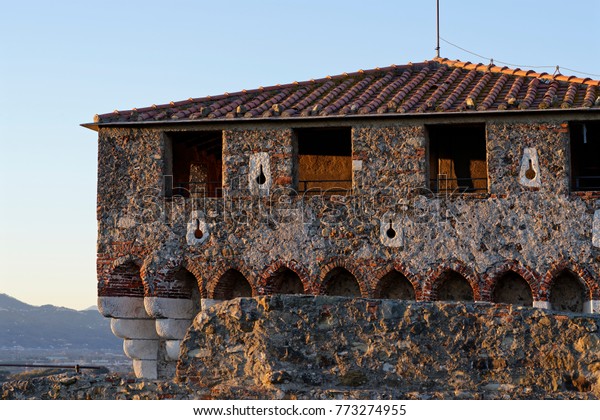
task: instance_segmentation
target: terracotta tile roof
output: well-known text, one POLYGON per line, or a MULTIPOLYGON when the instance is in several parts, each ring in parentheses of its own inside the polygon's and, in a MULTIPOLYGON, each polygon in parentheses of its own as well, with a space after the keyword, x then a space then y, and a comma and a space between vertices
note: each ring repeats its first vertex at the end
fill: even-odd
POLYGON ((97 115, 94 120, 95 124, 129 122, 216 120, 305 117, 361 115, 401 114, 503 111, 514 111, 538 109, 600 109, 600 81, 524 70, 436 58, 431 61, 369 70, 284 85, 279 85, 217 96, 209 96, 143 108, 97 115))

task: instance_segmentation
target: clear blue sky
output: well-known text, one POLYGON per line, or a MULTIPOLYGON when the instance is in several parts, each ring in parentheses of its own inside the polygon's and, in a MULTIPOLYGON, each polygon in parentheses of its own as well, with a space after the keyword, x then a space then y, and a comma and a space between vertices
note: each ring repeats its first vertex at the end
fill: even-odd
MULTIPOLYGON (((302 80, 364 69, 431 59, 435 54, 435 0, 407 1, 311 1, 112 1, 0 1, 0 169, 2 194, 0 200, 0 291, 36 305, 47 303, 81 309, 96 303, 95 250, 96 133, 78 126, 92 120, 94 114, 244 89, 302 80)), ((600 74, 600 50, 598 40, 600 0, 493 1, 441 0, 441 37, 494 60, 533 66, 558 65, 590 73, 600 74)), ((442 42, 442 57, 488 63, 442 42)))

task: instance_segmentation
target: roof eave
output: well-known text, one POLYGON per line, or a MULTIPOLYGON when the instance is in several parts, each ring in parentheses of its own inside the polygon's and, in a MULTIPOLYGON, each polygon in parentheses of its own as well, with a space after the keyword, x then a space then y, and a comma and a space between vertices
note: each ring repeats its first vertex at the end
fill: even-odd
POLYGON ((502 110, 478 111, 446 112, 400 113, 372 114, 361 114, 320 116, 268 117, 210 119, 184 120, 129 121, 87 123, 79 124, 83 127, 96 131, 103 127, 134 126, 143 126, 197 124, 213 124, 217 123, 224 124, 276 122, 309 121, 321 121, 347 119, 389 119, 394 118, 411 119, 417 119, 434 117, 443 118, 450 118, 466 116, 471 117, 475 116, 512 115, 543 114, 557 114, 596 113, 600 114, 600 108, 561 108, 559 109, 502 110))

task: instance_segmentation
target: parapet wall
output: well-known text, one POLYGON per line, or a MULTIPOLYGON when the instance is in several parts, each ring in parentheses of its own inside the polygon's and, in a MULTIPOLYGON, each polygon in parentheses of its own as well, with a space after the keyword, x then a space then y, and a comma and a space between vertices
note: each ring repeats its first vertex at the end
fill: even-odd
POLYGON ((368 398, 385 397, 403 399, 426 393, 451 398, 491 398, 500 393, 512 398, 551 398, 559 392, 572 391, 600 397, 600 315, 569 315, 506 305, 452 303, 408 303, 392 300, 354 299, 336 297, 274 296, 255 298, 240 298, 216 305, 196 317, 183 342, 177 369, 177 380, 198 388, 217 389, 253 389, 278 395, 301 395, 308 398, 332 398, 335 393, 358 391, 353 395, 368 398))

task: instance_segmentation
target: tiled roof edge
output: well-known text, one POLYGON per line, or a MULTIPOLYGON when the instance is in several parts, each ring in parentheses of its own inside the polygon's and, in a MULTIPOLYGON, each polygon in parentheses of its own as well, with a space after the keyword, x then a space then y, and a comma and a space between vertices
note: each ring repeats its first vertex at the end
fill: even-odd
POLYGON ((363 70, 361 69, 351 73, 345 73, 299 82, 295 81, 291 83, 274 85, 266 87, 261 86, 257 88, 249 90, 243 90, 235 92, 226 92, 222 94, 213 96, 209 95, 204 97, 190 98, 186 100, 157 105, 154 104, 150 106, 142 108, 134 108, 130 110, 117 110, 103 114, 96 114, 94 117, 94 122, 98 122, 102 119, 123 113, 128 114, 134 111, 140 113, 156 109, 167 109, 173 106, 183 105, 187 103, 198 103, 208 100, 215 101, 232 96, 247 94, 252 94, 293 87, 307 86, 314 84, 322 83, 332 79, 341 79, 347 77, 361 76, 376 73, 386 72, 395 70, 414 69, 420 69, 431 64, 436 60, 413 63, 411 62, 403 65, 399 65, 393 64, 386 67, 363 70))
POLYGON ((465 62, 457 60, 452 60, 445 58, 439 58, 435 57, 432 61, 451 67, 463 68, 467 70, 488 71, 494 73, 500 73, 510 75, 560 81, 570 83, 575 83, 596 86, 600 86, 600 80, 596 80, 589 78, 581 78, 574 76, 568 76, 560 74, 553 75, 546 73, 538 73, 532 70, 523 70, 519 68, 510 68, 506 66, 501 67, 491 64, 486 65, 481 63, 476 64, 469 62, 465 62))
POLYGON ((281 84, 249 90, 244 90, 231 93, 227 92, 219 95, 194 98, 190 98, 186 100, 140 108, 135 108, 128 110, 116 110, 111 113, 107 113, 94 116, 94 123, 103 123, 103 121, 119 115, 127 117, 135 113, 141 113, 158 109, 168 109, 187 104, 194 104, 209 101, 215 101, 247 94, 254 94, 276 90, 306 86, 323 83, 329 80, 337 80, 346 78, 393 71, 400 71, 408 69, 419 70, 427 66, 436 68, 443 65, 452 68, 504 74, 511 76, 534 78, 599 87, 600 81, 589 78, 581 78, 573 76, 566 76, 561 74, 551 75, 547 73, 538 73, 532 70, 523 70, 519 68, 500 67, 493 64, 472 63, 436 57, 428 61, 398 65, 393 64, 387 67, 362 70, 350 73, 344 73, 332 76, 327 76, 323 78, 285 84, 281 84))

